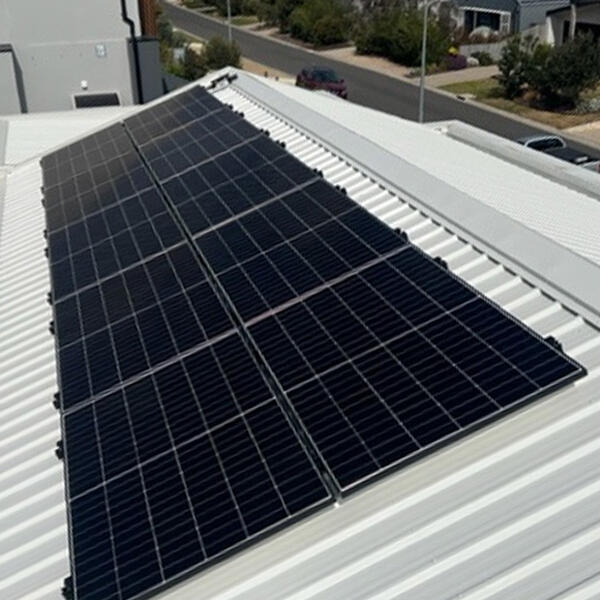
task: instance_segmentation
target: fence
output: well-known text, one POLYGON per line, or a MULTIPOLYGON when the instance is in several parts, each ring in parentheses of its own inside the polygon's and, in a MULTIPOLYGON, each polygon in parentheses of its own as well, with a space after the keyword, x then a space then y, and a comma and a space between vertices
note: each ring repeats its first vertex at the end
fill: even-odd
POLYGON ((460 54, 468 57, 478 52, 488 52, 494 61, 498 61, 501 57, 502 49, 506 44, 506 40, 501 40, 503 41, 490 43, 468 44, 461 45, 459 50, 460 54))

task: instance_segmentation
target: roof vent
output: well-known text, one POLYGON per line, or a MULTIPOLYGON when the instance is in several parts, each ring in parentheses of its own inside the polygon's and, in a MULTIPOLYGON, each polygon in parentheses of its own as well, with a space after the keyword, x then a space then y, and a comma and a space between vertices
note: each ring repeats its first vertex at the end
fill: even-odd
POLYGON ((115 91, 110 93, 100 93, 78 94, 74 95, 75 108, 88 108, 108 106, 120 106, 119 96, 115 91))

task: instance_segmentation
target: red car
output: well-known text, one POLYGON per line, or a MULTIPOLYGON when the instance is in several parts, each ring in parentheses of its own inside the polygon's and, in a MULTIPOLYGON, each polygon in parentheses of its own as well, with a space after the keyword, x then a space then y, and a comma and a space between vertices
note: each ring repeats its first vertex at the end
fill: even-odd
POLYGON ((347 87, 345 81, 331 68, 314 66, 303 69, 297 76, 296 81, 297 86, 313 90, 323 90, 328 91, 342 98, 347 99, 347 87))

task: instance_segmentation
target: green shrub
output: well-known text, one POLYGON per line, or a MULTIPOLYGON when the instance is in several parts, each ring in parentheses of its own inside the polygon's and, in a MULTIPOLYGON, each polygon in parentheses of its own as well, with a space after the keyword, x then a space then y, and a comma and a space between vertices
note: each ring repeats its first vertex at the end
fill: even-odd
POLYGON ((228 66, 240 67, 241 51, 237 43, 234 41, 230 43, 219 35, 210 39, 203 49, 202 54, 206 63, 208 70, 216 70, 228 66))
MULTIPOLYGON (((384 56, 396 62, 409 66, 414 66, 420 63, 423 23, 422 11, 415 9, 393 9, 382 11, 364 21, 355 32, 355 40, 357 52, 363 54, 376 54, 384 56)), ((448 27, 438 20, 435 16, 430 16, 428 24, 427 57, 428 63, 439 63, 447 54, 451 41, 451 33, 448 27)))
MULTIPOLYGON (((186 49, 183 62, 181 68, 181 73, 177 72, 175 73, 189 80, 194 80, 204 76, 208 72, 212 70, 217 70, 229 66, 240 67, 241 52, 236 42, 230 43, 221 37, 212 37, 200 52, 195 52, 188 46, 186 49)), ((171 68, 171 72, 180 71, 176 67, 175 71, 171 68)))
POLYGON ((313 31, 313 42, 317 45, 322 46, 340 43, 346 41, 348 38, 349 27, 345 19, 330 14, 323 17, 314 24, 313 31))
POLYGON ((479 61, 479 66, 488 66, 494 64, 494 61, 491 55, 488 52, 483 51, 479 52, 474 52, 471 56, 479 61))
MULTIPOLYGON (((227 16, 227 0, 212 0, 212 2, 216 8, 218 13, 222 16, 227 16)), ((242 13, 242 0, 230 0, 231 15, 234 16, 238 15, 242 13)))
POLYGON ((336 0, 306 0, 302 5, 294 9, 289 18, 289 30, 292 36, 307 42, 322 45, 343 42, 348 38, 349 24, 344 8, 336 0))
POLYGON ((525 71, 526 80, 530 88, 536 91, 542 104, 548 108, 573 108, 578 102, 583 91, 593 88, 600 82, 600 45, 590 36, 578 36, 573 40, 567 41, 560 46, 552 47, 545 45, 538 45, 531 54, 529 64, 525 71))
POLYGON ((275 5, 275 0, 258 0, 257 5, 257 9, 256 13, 259 20, 264 23, 268 25, 278 25, 278 18, 277 9, 275 5))
POLYGON ((276 19, 276 23, 279 27, 280 31, 286 33, 289 31, 290 23, 290 17, 293 11, 303 3, 302 0, 275 0, 274 9, 276 19))
POLYGON ((504 92, 505 97, 512 99, 520 95, 526 82, 525 73, 528 67, 528 63, 530 54, 530 45, 524 44, 519 36, 513 36, 504 47, 498 65, 499 71, 498 80, 504 92))
POLYGON ((513 37, 503 49, 501 59, 498 64, 500 72, 498 79, 506 97, 511 99, 520 95, 526 86, 537 93, 538 100, 545 108, 573 108, 578 102, 583 91, 595 87, 600 81, 600 44, 594 41, 592 36, 579 36, 573 40, 568 40, 560 46, 553 47, 530 38, 513 37))
POLYGON ((241 6, 240 11, 241 9, 241 14, 246 15, 254 15, 258 14, 260 1, 258 0, 242 0, 241 6))
POLYGON ((292 37, 305 41, 311 41, 312 31, 312 22, 308 12, 304 6, 300 6, 291 13, 289 19, 289 31, 292 37))
POLYGON ((190 80, 195 80, 204 76, 209 70, 207 65, 206 58, 203 51, 199 53, 194 51, 187 47, 185 53, 183 62, 180 68, 176 67, 170 71, 184 78, 190 80))

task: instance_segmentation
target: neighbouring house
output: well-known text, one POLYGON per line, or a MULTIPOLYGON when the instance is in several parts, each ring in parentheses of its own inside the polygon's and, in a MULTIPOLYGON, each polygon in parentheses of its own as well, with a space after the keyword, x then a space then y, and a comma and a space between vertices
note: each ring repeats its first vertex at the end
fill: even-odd
POLYGON ((518 33, 531 27, 545 22, 547 11, 568 6, 568 0, 458 0, 459 12, 459 25, 462 25, 467 33, 471 32, 478 27, 488 27, 492 30, 502 34, 518 33))
POLYGON ((146 102, 162 95, 163 89, 156 32, 156 10, 153 0, 112 0, 100 2, 92 0, 58 0, 33 3, 20 0, 0 0, 0 114, 64 110, 89 106, 128 105, 146 102))
POLYGON ((574 0, 571 4, 548 12, 546 21, 547 41, 556 45, 560 45, 571 36, 581 33, 585 34, 591 33, 596 40, 600 39, 600 3, 596 0, 574 0))

